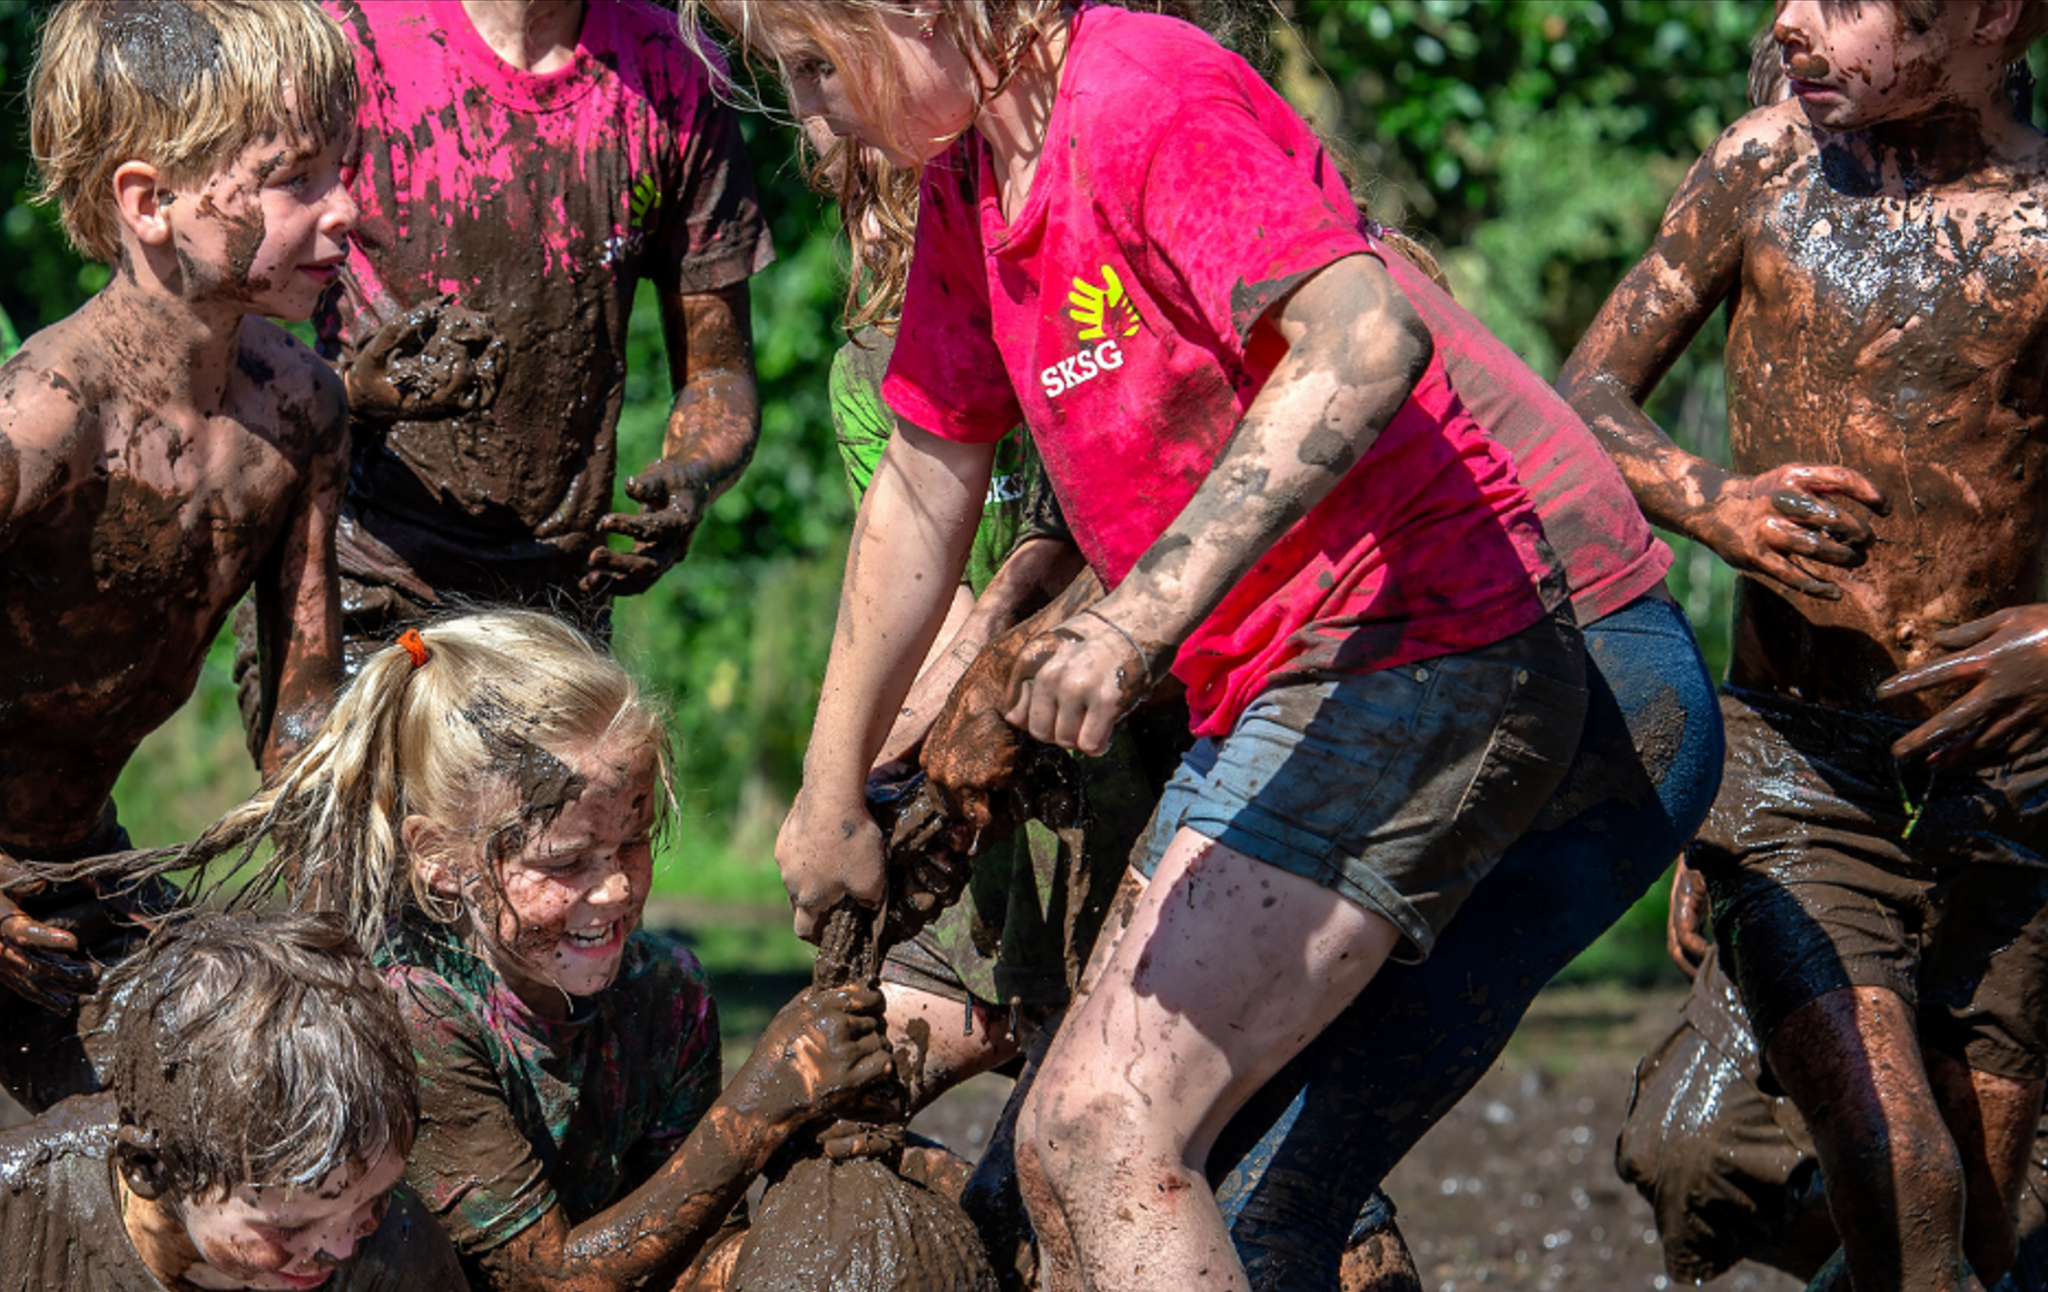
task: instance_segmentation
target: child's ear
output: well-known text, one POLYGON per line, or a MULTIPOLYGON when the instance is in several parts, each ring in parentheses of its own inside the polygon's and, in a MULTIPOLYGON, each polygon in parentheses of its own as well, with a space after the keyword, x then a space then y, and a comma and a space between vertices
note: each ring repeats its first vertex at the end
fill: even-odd
POLYGON ((173 194, 163 186, 163 177, 156 167, 140 161, 128 161, 117 168, 113 180, 116 202, 123 224, 145 245, 160 246, 168 244, 171 236, 168 212, 173 194))
POLYGON ((459 898, 462 892, 458 867, 449 860, 445 831, 430 819, 420 814, 410 814, 403 819, 400 830, 401 840, 410 860, 429 891, 440 897, 459 898))
POLYGON ((1979 5, 1970 38, 1978 45, 2003 46, 2009 41, 2022 16, 2023 5, 2021 0, 1985 0, 1979 5))
POLYGON ((155 1134, 125 1123, 118 1128, 115 1147, 118 1167, 129 1192, 146 1201, 157 1201, 169 1191, 161 1158, 157 1155, 155 1134))

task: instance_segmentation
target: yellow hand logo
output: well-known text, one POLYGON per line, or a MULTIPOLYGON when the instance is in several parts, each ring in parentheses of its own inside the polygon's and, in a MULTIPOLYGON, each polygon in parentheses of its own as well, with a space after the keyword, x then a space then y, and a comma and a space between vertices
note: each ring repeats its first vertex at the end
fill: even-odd
POLYGON ((1141 320, 1134 305, 1127 297, 1120 279, 1113 267, 1105 264, 1102 268, 1103 285, 1099 287, 1075 277, 1069 297, 1071 318, 1083 326, 1077 335, 1080 340, 1094 340, 1114 335, 1128 338, 1137 334, 1141 327, 1141 320))

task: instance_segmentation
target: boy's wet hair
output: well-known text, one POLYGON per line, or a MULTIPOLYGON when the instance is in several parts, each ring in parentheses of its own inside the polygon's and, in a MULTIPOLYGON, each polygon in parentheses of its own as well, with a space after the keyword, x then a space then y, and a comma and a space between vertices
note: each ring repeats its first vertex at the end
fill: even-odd
POLYGON ((352 129, 359 94, 352 54, 341 27, 312 0, 63 0, 44 25, 29 87, 31 148, 39 171, 38 200, 58 202, 65 231, 82 255, 111 264, 122 254, 112 177, 127 162, 140 161, 158 168, 173 191, 199 184, 250 145, 270 138, 296 137, 320 150, 352 129))
POLYGON ((110 974, 101 993, 113 1050, 107 1073, 124 1125, 136 1128, 162 1166, 164 1185, 179 1200, 222 1198, 239 1186, 312 1187, 338 1168, 369 1165, 388 1152, 409 1153, 419 1121, 415 1067, 408 1033, 394 999, 337 914, 206 915, 167 928, 110 974))

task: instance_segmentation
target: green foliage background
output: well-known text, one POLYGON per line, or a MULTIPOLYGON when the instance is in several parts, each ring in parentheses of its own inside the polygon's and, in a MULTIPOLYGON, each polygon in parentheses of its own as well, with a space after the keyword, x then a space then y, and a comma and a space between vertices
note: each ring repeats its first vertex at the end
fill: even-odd
MULTIPOLYGON (((1321 128, 1350 144, 1376 215, 1436 247, 1460 297, 1547 377, 1555 371, 1618 277, 1645 249, 1666 199, 1694 157, 1743 109, 1750 40, 1768 18, 1769 0, 1292 0, 1293 34, 1277 37, 1282 88, 1321 128)), ((802 186, 787 127, 750 119, 748 139, 782 259, 754 283, 754 314, 765 422, 760 457, 700 530, 689 558, 652 593, 619 607, 618 647, 671 701, 678 738, 685 822, 670 844, 661 884, 670 892, 717 902, 777 902, 781 894, 769 853, 774 828, 795 785, 831 627, 851 508, 825 410, 825 367, 836 345, 841 269, 832 213, 802 186)), ((0 0, 0 302, 25 332, 65 315, 105 279, 69 251, 48 212, 30 204, 24 85, 41 0, 0 0)), ((255 783, 242 750, 222 651, 192 705, 147 744, 119 786, 122 813, 141 844, 187 837, 255 783)), ((1725 423, 1719 328, 1704 335, 1659 391, 1652 410, 1681 440, 1708 454, 1722 451, 1725 423)), ((669 392, 652 303, 643 299, 634 317, 621 460, 634 466, 656 455, 669 392)), ((1726 658, 1728 572, 1702 553, 1681 549, 1673 581, 1719 669, 1726 658)), ((1662 903, 1655 895, 1575 971, 1583 975, 1650 975, 1660 958, 1662 903)), ((787 961, 798 953, 776 934, 748 934, 733 921, 730 957, 787 961)))

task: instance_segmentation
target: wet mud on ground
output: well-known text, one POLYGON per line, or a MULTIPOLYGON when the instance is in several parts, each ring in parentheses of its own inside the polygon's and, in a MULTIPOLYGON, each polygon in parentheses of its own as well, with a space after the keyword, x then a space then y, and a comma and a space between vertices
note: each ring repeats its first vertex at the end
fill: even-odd
MULTIPOLYGON (((1577 988, 1544 993, 1500 1064, 1403 1163, 1391 1183, 1402 1223, 1429 1292, 1500 1288, 1630 1292, 1667 1288, 1647 1205, 1617 1179, 1612 1166, 1613 1142, 1624 1114, 1634 1062, 1670 1026, 1680 993, 1577 988)), ((1010 1084, 993 1074, 970 1081, 919 1116, 912 1127, 973 1158, 985 1145, 1010 1084)), ((730 1069, 744 1059, 753 1034, 809 975, 720 975, 716 987, 728 1028, 726 1058, 730 1069)), ((1745 1266, 1707 1286, 1717 1292, 1798 1292, 1799 1282, 1763 1267, 1745 1266)), ((20 1112, 0 1100, 0 1126, 15 1124, 20 1112)))

